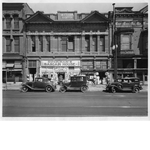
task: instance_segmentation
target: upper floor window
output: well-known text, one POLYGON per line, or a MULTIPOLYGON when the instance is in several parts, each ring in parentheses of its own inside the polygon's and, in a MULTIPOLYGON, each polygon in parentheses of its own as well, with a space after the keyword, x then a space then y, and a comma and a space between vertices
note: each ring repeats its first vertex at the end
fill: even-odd
POLYGON ((90 41, 89 36, 85 36, 85 51, 90 52, 90 41))
POLYGON ((100 51, 105 52, 105 36, 100 36, 100 51))
POLYGON ((46 36, 46 48, 47 52, 50 52, 50 37, 48 36, 46 36))
POLYGON ((6 52, 11 52, 11 40, 9 36, 7 37, 6 38, 6 52))
POLYGON ((18 15, 14 15, 14 29, 18 29, 19 27, 19 19, 18 15))
POLYGON ((36 52, 35 41, 35 36, 33 36, 31 37, 32 47, 32 52, 36 52))
POLYGON ((19 38, 20 37, 16 36, 14 38, 14 50, 15 52, 19 52, 19 38))
POLYGON ((131 34, 121 34, 121 50, 131 50, 132 37, 131 34))
POLYGON ((73 36, 69 36, 68 39, 68 50, 69 52, 73 52, 74 50, 74 37, 73 36))
POLYGON ((41 36, 39 36, 39 51, 42 52, 43 52, 43 37, 41 36))
POLYGON ((62 52, 66 52, 67 50, 67 36, 62 36, 61 40, 62 46, 62 52))
POLYGON ((93 36, 93 38, 91 39, 93 39, 92 43, 93 49, 93 51, 97 52, 97 36, 93 36))
POLYGON ((6 20, 6 29, 10 29, 11 27, 11 19, 10 15, 7 15, 5 16, 6 20))

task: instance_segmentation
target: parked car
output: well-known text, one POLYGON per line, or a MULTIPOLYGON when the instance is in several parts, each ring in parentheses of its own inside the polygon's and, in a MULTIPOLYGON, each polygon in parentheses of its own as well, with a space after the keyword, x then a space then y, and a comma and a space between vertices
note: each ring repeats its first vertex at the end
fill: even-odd
POLYGON ((142 91, 142 85, 141 87, 139 78, 133 77, 130 77, 126 78, 118 79, 117 82, 115 82, 111 83, 106 86, 106 91, 108 91, 114 93, 118 91, 129 91, 129 90, 133 92, 134 93, 138 93, 141 89, 142 91))
POLYGON ((61 86, 59 91, 63 93, 67 91, 68 90, 82 90, 80 91, 85 92, 88 88, 87 81, 87 77, 85 76, 73 76, 72 78, 71 76, 70 82, 66 83, 62 83, 62 86, 61 86))
POLYGON ((22 92, 27 92, 29 90, 45 90, 46 92, 50 92, 55 91, 56 87, 56 86, 52 81, 51 82, 49 78, 41 77, 39 77, 34 79, 36 80, 32 82, 27 81, 29 82, 27 82, 22 84, 21 89, 22 92))

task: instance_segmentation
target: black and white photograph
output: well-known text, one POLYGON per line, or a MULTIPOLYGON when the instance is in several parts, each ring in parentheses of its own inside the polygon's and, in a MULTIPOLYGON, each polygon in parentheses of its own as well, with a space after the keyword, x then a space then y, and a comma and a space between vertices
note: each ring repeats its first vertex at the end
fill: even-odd
POLYGON ((93 3, 91 7, 87 4, 73 4, 69 3, 65 4, 35 3, 2 3, 2 17, 3 21, 2 46, 2 71, 3 95, 2 116, 5 117, 114 117, 118 116, 123 117, 148 117, 148 3, 133 3, 129 4, 121 3, 103 3, 98 5, 93 3), (106 9, 100 9, 101 7, 106 9))
MULTIPOLYGON (((148 59, 149 55, 148 48, 149 43, 148 24, 149 20, 148 13, 148 1, 105 1, 96 0, 95 2, 91 1, 58 1, 8 1, 4 0, 1 4, 2 11, 1 12, 2 19, 1 40, 1 76, 2 82, 1 89, 1 118, 2 122, 12 121, 23 122, 27 120, 36 122, 38 120, 42 123, 45 121, 88 121, 102 121, 106 122, 110 120, 122 121, 150 121, 149 114, 148 92, 149 88, 149 63, 148 59)), ((85 149, 76 147, 71 146, 70 149, 85 149)), ((89 148, 94 150, 99 148, 90 146, 89 148)), ((126 145, 123 149, 128 149, 126 145)), ((145 150, 144 148, 138 147, 139 148, 145 150)))

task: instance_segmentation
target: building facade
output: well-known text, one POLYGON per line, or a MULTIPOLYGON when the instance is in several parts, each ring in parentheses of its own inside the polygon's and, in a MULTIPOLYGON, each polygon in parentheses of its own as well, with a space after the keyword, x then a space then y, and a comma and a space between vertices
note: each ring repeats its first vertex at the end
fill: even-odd
POLYGON ((112 41, 115 36, 115 44, 118 45, 117 50, 117 69, 118 77, 133 76, 138 76, 143 83, 147 81, 148 75, 148 6, 138 11, 132 11, 132 7, 115 7, 115 31, 113 31, 113 12, 101 13, 97 11, 93 11, 90 13, 82 13, 80 14, 76 11, 58 11, 57 14, 44 14, 44 12, 37 11, 35 14, 30 7, 26 4, 21 3, 17 4, 15 3, 12 5, 8 3, 3 5, 3 79, 5 79, 6 73, 7 71, 8 79, 13 82, 31 80, 38 76, 45 76, 58 80, 67 80, 73 75, 84 74, 88 76, 98 76, 101 81, 108 75, 112 82, 114 75, 114 53, 112 49, 112 41))
POLYGON ((2 5, 3 13, 2 20, 3 18, 2 24, 3 22, 3 31, 2 40, 3 45, 2 56, 3 61, 2 64, 2 68, 3 82, 6 82, 6 80, 9 82, 22 82, 23 77, 24 73, 23 71, 24 57, 25 51, 26 51, 24 43, 24 34, 23 30, 24 26, 24 21, 26 18, 26 14, 32 14, 34 13, 30 7, 29 8, 28 4, 20 3, 3 3, 2 5))
MULTIPOLYGON (((138 77, 139 77, 142 82, 143 80, 143 83, 147 83, 148 77, 148 6, 147 6, 142 9, 138 11, 134 11, 133 12, 132 7, 116 7, 115 10, 115 29, 114 33, 115 39, 115 45, 117 45, 117 72, 119 77, 133 76, 138 77)), ((114 73, 114 63, 113 54, 112 57, 112 67, 110 71, 110 72, 114 73)), ((113 17, 112 12, 109 12, 109 17, 112 21, 113 23, 113 17)))
POLYGON ((99 74, 100 78, 104 78, 106 70, 111 67, 109 57, 110 53, 110 49, 109 36, 110 38, 109 22, 107 14, 102 14, 96 11, 94 11, 88 14, 79 14, 75 11, 71 12, 59 12, 56 14, 45 14, 39 11, 27 18, 25 22, 26 29, 26 52, 27 66, 26 71, 30 78, 34 80, 35 76, 43 76, 53 77, 57 79, 63 78, 64 80, 68 80, 70 76, 75 75, 81 74, 90 75, 99 74))

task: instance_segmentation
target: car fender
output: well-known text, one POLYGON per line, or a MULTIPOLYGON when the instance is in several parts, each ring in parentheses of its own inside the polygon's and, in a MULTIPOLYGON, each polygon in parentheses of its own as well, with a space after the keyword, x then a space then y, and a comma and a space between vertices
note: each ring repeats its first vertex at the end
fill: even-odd
POLYGON ((22 84, 22 87, 25 86, 29 88, 30 89, 35 89, 27 84, 22 84))

